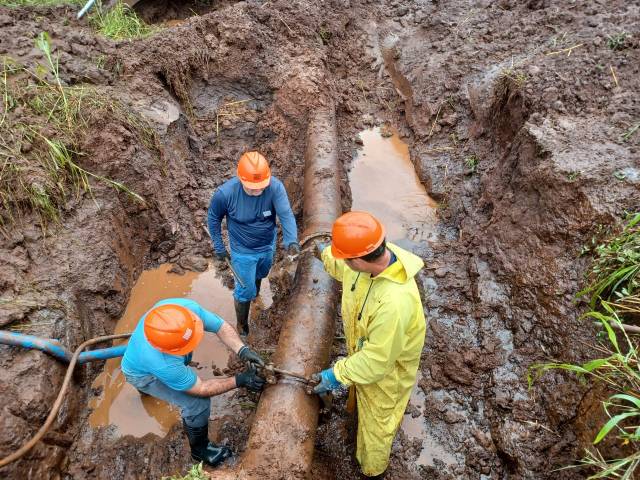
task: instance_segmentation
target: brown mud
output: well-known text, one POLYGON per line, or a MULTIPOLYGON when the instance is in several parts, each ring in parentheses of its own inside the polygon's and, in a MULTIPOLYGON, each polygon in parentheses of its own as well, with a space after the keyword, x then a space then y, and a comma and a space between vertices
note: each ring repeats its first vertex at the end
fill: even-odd
MULTIPOLYGON (((42 60, 32 41, 43 30, 50 32, 62 79, 69 84, 91 84, 151 120, 160 140, 160 153, 148 148, 125 121, 95 117, 89 126, 80 165, 121 182, 147 199, 145 207, 99 184, 65 211, 60 224, 43 233, 35 218, 26 217, 9 229, 0 246, 0 326, 60 340, 71 349, 87 338, 116 331, 143 272, 170 262, 180 272, 210 272, 211 246, 202 228, 212 191, 233 175, 236 158, 247 148, 260 148, 287 189, 297 218, 301 221, 304 155, 309 114, 332 100, 337 108, 340 159, 345 168, 339 174, 345 208, 358 205, 356 169, 368 142, 358 134, 392 125, 409 148, 410 159, 427 194, 437 202, 437 222, 418 246, 407 244, 426 261, 418 278, 429 323, 420 379, 394 446, 387 479, 586 478, 584 470, 553 471, 578 459, 599 418, 598 395, 570 375, 550 373, 528 390, 526 376, 530 364, 552 358, 576 362, 592 356, 593 329, 578 318, 583 308, 573 302, 590 259, 578 253, 600 224, 614 224, 627 210, 640 208, 640 134, 623 137, 640 120, 640 9, 634 1, 582 2, 568 7, 552 1, 405 2, 387 1, 214 2, 194 15, 174 2, 140 2, 140 15, 165 27, 150 38, 116 43, 100 37, 68 7, 0 9, 0 54, 30 65, 42 60), (608 37, 624 31, 630 34, 620 49, 609 48, 608 37)), ((80 368, 53 430, 23 459, 0 471, 0 477, 16 479, 155 478, 187 470, 191 462, 181 428, 143 404, 144 416, 156 418, 151 429, 123 432, 110 415, 108 427, 93 426, 90 417, 113 384, 101 389, 99 377, 106 365, 97 363, 80 368)), ((0 346, 0 456, 19 448, 41 425, 62 381, 64 366, 39 353, 0 346)), ((338 396, 332 418, 321 423, 316 440, 314 478, 357 478, 351 420, 344 412, 344 398, 338 396)), ((211 438, 243 451, 257 397, 234 391, 213 407, 211 438)), ((290 274, 277 266, 272 273, 273 304, 255 318, 254 345, 267 352, 275 348, 291 285, 290 274)), ((389 212, 414 183, 407 179, 384 198, 389 212)), ((231 274, 220 265, 212 266, 228 287, 231 274)), ((336 356, 345 352, 339 337, 332 348, 336 356)))

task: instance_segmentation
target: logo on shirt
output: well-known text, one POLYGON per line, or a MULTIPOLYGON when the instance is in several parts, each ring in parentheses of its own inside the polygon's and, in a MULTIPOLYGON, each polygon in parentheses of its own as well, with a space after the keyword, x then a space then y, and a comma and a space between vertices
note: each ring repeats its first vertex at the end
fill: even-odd
POLYGON ((191 338, 193 333, 192 329, 187 328, 184 333, 182 338, 187 341, 191 338))
POLYGON ((267 211, 263 211, 263 215, 264 217, 268 217, 272 215, 272 212, 269 210, 265 210, 267 211))

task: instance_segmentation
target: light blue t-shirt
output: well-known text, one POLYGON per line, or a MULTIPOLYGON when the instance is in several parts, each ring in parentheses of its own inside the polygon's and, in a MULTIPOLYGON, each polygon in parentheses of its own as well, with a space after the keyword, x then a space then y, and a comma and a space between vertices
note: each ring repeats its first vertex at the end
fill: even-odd
MULTIPOLYGON (((187 366, 191 359, 192 354, 184 355, 175 355, 163 353, 151 346, 144 334, 144 325, 145 313, 140 320, 130 339, 121 363, 121 369, 126 376, 139 377, 147 375, 153 375, 170 388, 181 391, 187 390, 193 387, 197 378, 195 372, 187 366)), ((153 307, 169 304, 174 304, 182 306, 190 310, 203 321, 205 331, 217 333, 224 322, 222 318, 200 306, 197 302, 183 298, 172 298, 158 301, 153 307)))

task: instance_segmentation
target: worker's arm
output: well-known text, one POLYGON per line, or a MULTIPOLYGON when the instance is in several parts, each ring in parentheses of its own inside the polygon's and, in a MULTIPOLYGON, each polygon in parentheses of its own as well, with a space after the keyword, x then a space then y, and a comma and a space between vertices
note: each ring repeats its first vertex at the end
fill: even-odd
POLYGON ((189 389, 185 392, 193 396, 204 397, 212 397, 224 393, 237 387, 235 377, 220 377, 202 381, 199 377, 196 377, 196 383, 189 389))
POLYGON ((239 336, 236 330, 229 324, 216 314, 206 309, 193 300, 180 300, 181 303, 186 306, 197 315, 203 322, 205 331, 209 332, 216 333, 222 342, 243 360, 248 363, 257 366, 264 366, 264 360, 255 352, 246 346, 239 336))
POLYGON ((274 193, 273 202, 276 214, 280 221, 283 233, 283 243, 286 248, 293 244, 298 244, 297 233, 297 227, 295 217, 292 211, 286 190, 282 184, 283 183, 278 182, 274 193))
POLYGON ((405 322, 400 311, 402 305, 391 299, 387 299, 379 304, 380 305, 373 314, 373 318, 369 327, 369 338, 364 343, 363 348, 350 356, 337 362, 334 366, 333 371, 338 381, 344 385, 359 384, 369 384, 378 382, 388 374, 394 367, 395 361, 402 352, 405 336, 405 322))
POLYGON ((243 387, 254 392, 259 392, 264 388, 265 380, 259 376, 254 368, 251 367, 233 377, 222 377, 206 380, 202 380, 197 376, 195 383, 190 389, 186 390, 188 394, 200 397, 212 397, 226 392, 235 388, 243 387))
POLYGON ((344 269, 347 268, 344 260, 339 259, 335 259, 332 255, 330 245, 327 245, 322 251, 321 255, 321 259, 323 262, 325 270, 328 274, 338 281, 342 282, 343 277, 344 273, 344 269))
POLYGON ((208 223, 208 227, 212 243, 216 254, 223 254, 227 252, 226 248, 222 239, 221 223, 224 217, 227 213, 227 205, 226 198, 223 192, 217 190, 213 195, 209 206, 207 219, 208 223))
POLYGON ((257 367, 264 366, 265 362, 258 354, 245 345, 235 329, 216 314, 205 309, 198 304, 194 302, 195 305, 190 308, 203 320, 205 331, 216 333, 220 339, 226 346, 240 357, 244 361, 257 367))
POLYGON ((222 326, 220 328, 217 332, 217 334, 221 341, 232 351, 237 354, 244 345, 244 343, 239 336, 236 330, 227 322, 223 322, 222 326))

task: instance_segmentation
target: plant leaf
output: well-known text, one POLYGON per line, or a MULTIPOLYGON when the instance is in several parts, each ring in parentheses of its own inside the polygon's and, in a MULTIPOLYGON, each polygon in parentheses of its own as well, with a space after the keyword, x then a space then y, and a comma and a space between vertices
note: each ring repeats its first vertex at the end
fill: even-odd
POLYGON ((598 433, 596 437, 593 442, 594 445, 599 443, 618 423, 625 419, 629 417, 636 416, 640 416, 640 412, 627 412, 615 416, 609 419, 609 420, 602 428, 598 433))

